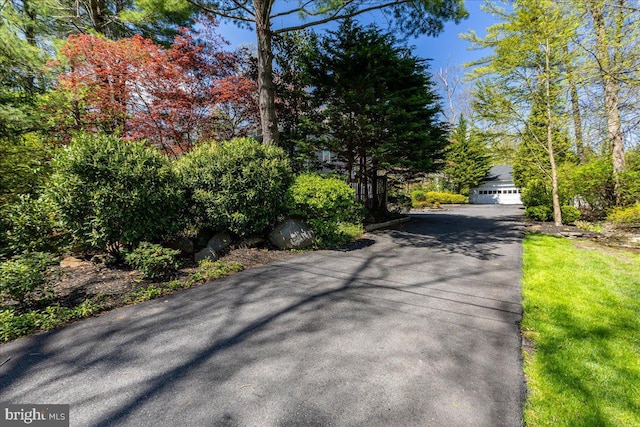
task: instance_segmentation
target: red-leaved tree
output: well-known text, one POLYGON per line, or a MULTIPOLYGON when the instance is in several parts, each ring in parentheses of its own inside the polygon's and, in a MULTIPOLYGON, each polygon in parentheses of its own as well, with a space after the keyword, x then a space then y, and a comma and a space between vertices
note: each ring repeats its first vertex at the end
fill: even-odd
POLYGON ((247 60, 246 55, 224 51, 226 42, 218 36, 209 36, 205 43, 197 40, 185 29, 167 49, 139 36, 118 40, 83 34, 70 36, 61 50, 62 59, 55 65, 65 67, 58 80, 58 85, 50 104, 54 110, 54 131, 63 139, 68 139, 74 131, 99 132, 119 135, 126 139, 145 140, 164 149, 170 154, 176 155, 188 149, 202 139, 226 139, 237 136, 245 136, 254 130, 258 122, 257 85, 254 80, 238 71, 244 69, 242 62, 247 60))

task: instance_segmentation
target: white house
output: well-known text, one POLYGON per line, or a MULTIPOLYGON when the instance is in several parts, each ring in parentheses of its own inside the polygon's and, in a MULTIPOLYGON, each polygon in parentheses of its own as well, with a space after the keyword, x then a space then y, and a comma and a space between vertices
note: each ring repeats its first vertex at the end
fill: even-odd
POLYGON ((520 191, 513 183, 512 171, 512 167, 508 165, 494 166, 488 173, 484 181, 477 187, 470 189, 469 196, 469 202, 473 204, 521 204, 520 191))

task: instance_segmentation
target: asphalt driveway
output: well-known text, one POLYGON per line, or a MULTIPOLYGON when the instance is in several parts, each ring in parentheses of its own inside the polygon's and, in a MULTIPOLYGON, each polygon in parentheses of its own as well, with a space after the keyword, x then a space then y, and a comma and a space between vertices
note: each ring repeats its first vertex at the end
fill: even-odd
POLYGON ((522 235, 519 206, 466 206, 439 213, 414 214, 411 222, 395 228, 368 234, 356 247, 343 251, 320 251, 302 255, 143 304, 125 308, 54 331, 0 346, 0 362, 12 358, 0 368, 0 401, 11 403, 70 403, 73 426, 520 426, 524 393, 519 329, 522 235))

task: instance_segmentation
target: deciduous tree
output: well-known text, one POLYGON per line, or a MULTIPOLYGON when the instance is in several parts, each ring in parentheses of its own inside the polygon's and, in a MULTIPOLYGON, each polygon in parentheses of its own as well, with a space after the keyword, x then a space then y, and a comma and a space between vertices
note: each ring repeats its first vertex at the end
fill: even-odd
MULTIPOLYGON (((302 1, 298 2, 267 0, 185 0, 199 9, 223 19, 229 20, 239 25, 252 27, 256 30, 258 54, 258 76, 259 100, 263 141, 267 143, 279 143, 279 134, 275 103, 275 90, 273 76, 273 37, 285 33, 300 30, 373 11, 380 11, 395 29, 412 34, 425 34, 436 35, 442 30, 444 21, 451 20, 458 22, 467 16, 462 0, 374 0, 302 1), (273 28, 275 22, 291 23, 294 19, 296 23, 273 28)), ((144 6, 153 13, 157 13, 157 3, 153 1, 143 3, 139 0, 138 5, 144 6)))
POLYGON ((511 123, 513 130, 520 135, 520 143, 535 144, 536 150, 530 150, 534 155, 539 147, 546 153, 546 160, 537 162, 541 172, 550 179, 554 219, 556 226, 562 223, 559 194, 557 154, 554 129, 561 127, 564 119, 557 102, 567 78, 566 64, 572 61, 567 56, 566 45, 575 33, 577 22, 569 18, 550 0, 517 1, 513 2, 513 11, 509 13, 493 7, 505 22, 490 27, 485 38, 481 39, 470 33, 467 38, 481 46, 493 48, 494 54, 476 63, 475 77, 490 80, 479 87, 487 91, 476 103, 476 112, 488 121, 501 121, 511 123), (531 124, 544 123, 544 133, 540 133, 538 127, 531 124))
POLYGON ((72 130, 94 131, 120 135, 130 139, 145 139, 173 154, 186 150, 200 139, 239 136, 247 131, 240 124, 255 117, 255 82, 235 73, 238 60, 237 56, 224 50, 222 39, 210 39, 206 45, 198 43, 189 33, 176 36, 173 44, 167 49, 139 36, 115 41, 96 36, 84 35, 71 36, 61 51, 67 71, 61 75, 57 92, 54 97, 55 120, 64 125, 57 130, 67 138, 72 130), (219 118, 224 108, 231 109, 234 103, 242 104, 245 110, 243 117, 234 117, 233 127, 220 126, 219 118))

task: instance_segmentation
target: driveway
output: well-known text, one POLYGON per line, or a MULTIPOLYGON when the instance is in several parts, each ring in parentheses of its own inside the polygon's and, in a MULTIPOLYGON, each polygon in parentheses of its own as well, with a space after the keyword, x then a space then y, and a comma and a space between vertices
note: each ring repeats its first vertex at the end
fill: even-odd
POLYGON ((408 224, 368 234, 350 250, 314 252, 238 274, 164 298, 121 309, 54 331, 0 346, 0 362, 12 358, 0 368, 0 401, 11 403, 70 403, 72 426, 520 426, 524 388, 518 324, 521 317, 521 209, 510 206, 463 206, 439 213, 416 214, 408 224))

